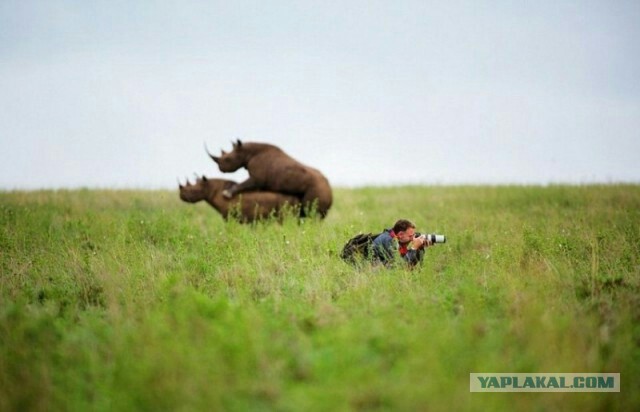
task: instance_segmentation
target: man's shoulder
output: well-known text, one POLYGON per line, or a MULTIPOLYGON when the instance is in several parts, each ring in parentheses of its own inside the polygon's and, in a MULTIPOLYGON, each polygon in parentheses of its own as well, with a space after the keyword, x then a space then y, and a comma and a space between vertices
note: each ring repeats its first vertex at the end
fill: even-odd
POLYGON ((390 230, 386 229, 384 229, 384 231, 377 236, 373 240, 376 244, 390 241, 392 238, 391 233, 390 235, 390 230))

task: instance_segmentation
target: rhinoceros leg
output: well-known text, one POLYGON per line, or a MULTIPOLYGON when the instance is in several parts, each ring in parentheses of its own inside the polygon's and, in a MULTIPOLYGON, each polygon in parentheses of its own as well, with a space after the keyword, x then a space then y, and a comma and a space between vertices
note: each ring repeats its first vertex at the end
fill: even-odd
POLYGON ((331 206, 332 202, 332 195, 331 190, 323 187, 314 187, 306 191, 302 199, 303 209, 311 209, 315 207, 316 211, 320 216, 322 218, 326 217, 328 211, 331 206))
POLYGON ((250 177, 241 183, 233 185, 228 189, 223 190, 223 196, 229 199, 238 193, 259 189, 259 187, 256 183, 255 180, 250 177))

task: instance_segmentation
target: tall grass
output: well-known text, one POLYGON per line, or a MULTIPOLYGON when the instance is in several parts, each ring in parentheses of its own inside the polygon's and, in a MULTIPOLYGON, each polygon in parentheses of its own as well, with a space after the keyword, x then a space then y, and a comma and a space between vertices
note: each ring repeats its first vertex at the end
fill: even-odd
POLYGON ((335 204, 325 221, 285 219, 282 224, 271 222, 247 225, 224 221, 205 204, 182 204, 176 193, 163 191, 49 191, 0 193, 0 410, 480 410, 509 409, 638 410, 640 399, 640 187, 633 185, 501 187, 420 187, 336 189, 335 204), (399 218, 413 219, 420 231, 445 233, 449 242, 429 249, 423 265, 414 271, 351 267, 340 260, 339 251, 347 239, 359 232, 379 231, 399 218), (620 372, 621 393, 469 393, 470 372, 620 372))

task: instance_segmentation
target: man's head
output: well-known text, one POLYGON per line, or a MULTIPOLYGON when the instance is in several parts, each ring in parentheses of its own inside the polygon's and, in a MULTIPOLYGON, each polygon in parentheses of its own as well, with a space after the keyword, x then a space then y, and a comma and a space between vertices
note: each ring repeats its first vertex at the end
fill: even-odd
POLYGON ((394 225, 392 229, 396 235, 400 243, 407 243, 414 239, 415 233, 415 225, 411 221, 403 219, 399 219, 394 225))

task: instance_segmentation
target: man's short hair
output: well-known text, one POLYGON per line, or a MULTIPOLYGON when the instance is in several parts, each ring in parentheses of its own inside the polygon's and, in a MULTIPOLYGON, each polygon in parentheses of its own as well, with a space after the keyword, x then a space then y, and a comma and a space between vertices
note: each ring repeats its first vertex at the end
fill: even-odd
POLYGON ((410 221, 405 219, 399 219, 394 225, 392 229, 394 233, 397 233, 406 231, 410 228, 414 228, 414 230, 416 226, 410 221))

